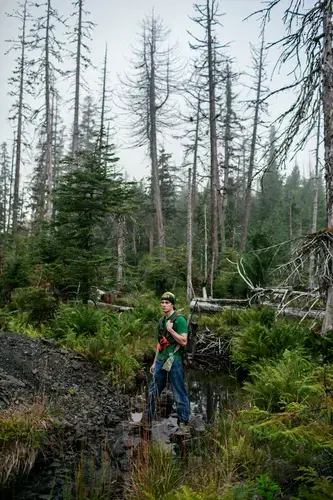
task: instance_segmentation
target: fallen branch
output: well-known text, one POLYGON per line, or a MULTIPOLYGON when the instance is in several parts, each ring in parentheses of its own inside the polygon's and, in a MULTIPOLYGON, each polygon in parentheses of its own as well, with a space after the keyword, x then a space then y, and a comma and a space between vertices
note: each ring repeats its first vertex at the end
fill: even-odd
POLYGON ((114 310, 118 312, 130 311, 134 310, 134 307, 125 306, 121 306, 119 305, 106 303, 102 302, 98 302, 88 301, 88 304, 91 305, 95 306, 98 308, 109 308, 114 310))

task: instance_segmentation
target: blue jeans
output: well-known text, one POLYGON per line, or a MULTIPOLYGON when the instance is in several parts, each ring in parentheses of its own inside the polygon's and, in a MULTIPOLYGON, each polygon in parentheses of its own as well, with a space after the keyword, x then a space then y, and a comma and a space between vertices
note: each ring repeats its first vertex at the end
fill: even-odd
POLYGON ((184 376, 183 363, 181 359, 175 359, 172 366, 171 370, 168 372, 162 369, 164 362, 163 360, 157 360, 155 367, 153 379, 150 387, 146 410, 146 417, 149 422, 152 422, 156 409, 156 400, 165 388, 168 381, 170 382, 174 400, 176 403, 178 422, 188 423, 190 415, 190 404, 185 385, 184 376))

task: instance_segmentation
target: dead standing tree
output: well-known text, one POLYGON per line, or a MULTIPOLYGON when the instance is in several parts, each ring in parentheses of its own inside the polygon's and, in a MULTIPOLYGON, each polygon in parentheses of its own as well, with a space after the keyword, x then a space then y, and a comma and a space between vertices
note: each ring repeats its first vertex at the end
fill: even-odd
POLYGON ((14 185, 12 199, 12 231, 14 235, 17 231, 20 194, 20 183, 22 156, 22 151, 24 128, 24 124, 30 114, 30 108, 25 101, 25 94, 30 92, 32 83, 28 81, 27 73, 29 66, 26 55, 27 47, 27 24, 31 18, 27 10, 27 0, 20 4, 18 9, 7 16, 17 18, 20 23, 18 39, 7 40, 7 42, 13 44, 7 53, 11 51, 18 51, 19 55, 16 61, 16 66, 14 70, 13 75, 8 81, 11 87, 10 96, 15 98, 10 119, 16 121, 16 140, 15 163, 14 185))
POLYGON ((84 18, 90 14, 84 8, 84 0, 78 0, 73 3, 75 10, 72 15, 76 20, 76 24, 73 31, 69 32, 68 37, 69 44, 75 44, 75 51, 70 53, 71 57, 75 58, 75 69, 69 73, 74 76, 74 116, 72 142, 72 155, 75 155, 79 146, 79 125, 80 103, 81 90, 84 85, 84 72, 86 68, 93 66, 89 57, 90 51, 87 41, 91 41, 91 33, 96 24, 84 18))
POLYGON ((199 37, 190 32, 191 37, 194 41, 190 43, 190 47, 195 50, 199 50, 204 56, 200 72, 206 80, 205 85, 208 96, 209 108, 210 153, 210 174, 211 208, 211 251, 210 284, 212 289, 215 274, 218 262, 218 189, 219 185, 218 178, 218 152, 217 129, 216 92, 217 64, 217 54, 222 47, 218 42, 215 33, 215 29, 220 24, 219 19, 218 4, 216 0, 206 0, 205 4, 194 4, 196 15, 190 19, 204 31, 204 35, 199 37))
POLYGON ((252 46, 252 56, 255 75, 254 74, 255 83, 254 87, 255 93, 255 99, 252 104, 253 110, 253 121, 251 141, 250 154, 245 193, 245 198, 244 215, 241 239, 241 250, 243 253, 246 249, 248 229, 251 210, 251 204, 252 186, 254 171, 258 138, 258 131, 260 119, 260 114, 262 110, 263 104, 262 100, 265 92, 264 84, 265 70, 265 46, 264 31, 263 29, 261 43, 259 50, 252 46))
POLYGON ((41 204, 41 210, 40 214, 41 218, 51 219, 52 215, 53 167, 52 161, 53 159, 53 135, 52 98, 56 92, 54 84, 56 77, 63 74, 60 68, 62 61, 64 47, 55 34, 57 25, 64 25, 64 21, 57 11, 52 7, 51 0, 46 0, 46 2, 34 5, 36 9, 36 16, 29 34, 28 48, 34 58, 31 64, 31 75, 35 88, 35 96, 37 100, 42 96, 43 102, 39 108, 35 110, 35 117, 41 117, 39 124, 39 129, 41 134, 43 165, 42 164, 43 173, 41 177, 42 180, 40 188, 41 204), (44 10, 39 15, 39 9, 44 10))
POLYGON ((152 202, 156 215, 157 237, 157 247, 165 248, 165 234, 158 171, 158 136, 164 131, 169 131, 177 125, 177 118, 176 103, 173 97, 178 93, 181 77, 181 71, 179 63, 177 46, 169 47, 168 42, 171 33, 164 25, 163 21, 153 13, 142 21, 138 47, 133 50, 133 59, 131 63, 132 70, 122 82, 125 90, 120 98, 128 119, 127 125, 135 148, 148 145, 151 162, 151 184, 152 202))
MULTIPOLYGON (((326 303, 325 318, 322 329, 323 334, 333 330, 333 242, 331 235, 333 224, 333 116, 331 111, 333 104, 333 60, 332 37, 332 8, 333 0, 320 0, 311 7, 307 9, 303 0, 290 0, 283 18, 286 28, 286 36, 272 44, 282 47, 282 51, 278 62, 280 66, 287 62, 294 61, 295 65, 293 73, 295 77, 294 81, 283 88, 275 91, 270 95, 289 90, 297 90, 296 99, 289 109, 281 115, 280 122, 285 123, 286 117, 288 121, 284 131, 284 139, 276 152, 281 158, 286 158, 292 149, 294 153, 301 149, 316 129, 319 111, 322 105, 324 124, 324 153, 327 207, 327 230, 318 234, 310 235, 308 244, 301 250, 300 258, 313 254, 321 254, 320 269, 322 287, 324 284, 326 303)), ((281 0, 270 0, 266 8, 260 11, 264 16, 264 22, 268 21, 275 6, 281 3, 281 0)))

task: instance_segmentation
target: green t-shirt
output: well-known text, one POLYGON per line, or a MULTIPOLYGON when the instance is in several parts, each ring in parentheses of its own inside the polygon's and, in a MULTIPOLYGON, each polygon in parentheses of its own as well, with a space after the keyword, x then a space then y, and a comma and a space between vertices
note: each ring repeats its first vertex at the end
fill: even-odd
MULTIPOLYGON (((179 345, 169 332, 166 331, 165 335, 168 341, 172 344, 158 353, 158 360, 166 360, 171 352, 173 352, 176 346, 179 345)), ((182 316, 178 316, 173 323, 173 329, 179 334, 188 334, 188 327, 186 319, 182 316)), ((174 312, 169 318, 163 317, 159 319, 158 326, 158 338, 166 328, 167 321, 172 321, 173 317, 178 313, 174 312)), ((176 352, 173 359, 182 359, 182 352, 183 348, 182 348, 176 352)))

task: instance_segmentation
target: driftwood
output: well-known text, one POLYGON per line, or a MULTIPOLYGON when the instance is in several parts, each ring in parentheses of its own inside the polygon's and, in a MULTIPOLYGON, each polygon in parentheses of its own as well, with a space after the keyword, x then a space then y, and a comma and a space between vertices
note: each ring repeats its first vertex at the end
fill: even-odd
POLYGON ((88 304, 96 306, 98 308, 107 308, 115 310, 117 312, 131 311, 134 310, 134 307, 125 306, 121 306, 119 305, 106 303, 102 302, 98 302, 88 301, 88 304))

